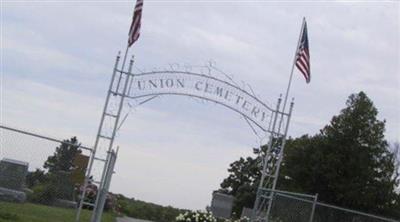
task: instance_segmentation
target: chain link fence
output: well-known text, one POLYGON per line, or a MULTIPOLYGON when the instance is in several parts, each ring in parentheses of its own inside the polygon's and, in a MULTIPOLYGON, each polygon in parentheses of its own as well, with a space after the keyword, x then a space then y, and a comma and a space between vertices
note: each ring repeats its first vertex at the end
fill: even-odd
POLYGON ((293 193, 291 194, 278 192, 273 195, 273 199, 270 214, 270 222, 287 222, 291 221, 302 222, 310 222, 312 217, 314 205, 316 200, 316 196, 302 195, 300 196, 293 193))
POLYGON ((317 200, 317 196, 281 191, 275 191, 273 195, 273 199, 269 216, 269 222, 399 222, 400 220, 391 219, 366 213, 319 202, 317 200))
MULTIPOLYGON (((3 219, 10 219, 4 221, 36 221, 23 213, 25 209, 33 211, 29 213, 38 217, 43 216, 38 221, 74 221, 76 209, 78 205, 83 187, 87 166, 91 152, 91 148, 84 146, 74 137, 65 140, 61 140, 25 131, 0 125, 0 222, 3 219), (60 220, 54 214, 54 218, 44 218, 47 216, 39 213, 48 210, 49 214, 57 212, 65 208, 69 219, 64 218, 60 220), (38 212, 33 212, 35 208, 38 212)), ((90 185, 86 188, 90 194, 87 198, 96 198, 97 187, 94 185, 90 185)), ((88 218, 89 212, 85 212, 88 216, 83 216, 88 218)), ((92 202, 90 199, 86 202, 92 202)))
POLYGON ((322 203, 318 202, 316 205, 315 211, 314 218, 313 222, 335 222, 339 221, 344 222, 396 222, 400 221, 400 219, 396 220, 382 217, 353 210, 339 207, 332 205, 322 203))

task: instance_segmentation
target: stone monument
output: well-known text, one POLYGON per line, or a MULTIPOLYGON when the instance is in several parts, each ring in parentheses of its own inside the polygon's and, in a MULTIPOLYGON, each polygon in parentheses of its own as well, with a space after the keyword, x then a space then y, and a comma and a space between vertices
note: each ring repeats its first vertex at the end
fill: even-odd
POLYGON ((213 215, 218 218, 229 219, 230 219, 234 200, 233 196, 217 192, 213 192, 213 196, 210 209, 213 215))
POLYGON ((22 191, 25 187, 25 182, 26 176, 28 172, 28 163, 26 162, 10 159, 3 158, 0 162, 0 200, 10 201, 23 202, 26 200, 26 194, 22 191))

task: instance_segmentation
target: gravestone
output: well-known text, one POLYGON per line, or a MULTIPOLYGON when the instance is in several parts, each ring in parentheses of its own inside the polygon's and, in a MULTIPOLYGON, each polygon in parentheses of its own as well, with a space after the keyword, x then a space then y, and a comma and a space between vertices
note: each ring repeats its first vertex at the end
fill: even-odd
POLYGON ((4 159, 0 161, 0 200, 23 202, 26 200, 26 194, 22 191, 25 186, 25 180, 28 170, 28 163, 16 160, 8 159, 4 158, 4 159))
POLYGON ((234 200, 234 197, 230 195, 225 194, 216 192, 213 192, 213 196, 210 209, 214 217, 226 219, 230 219, 234 200))
POLYGON ((21 190, 23 189, 25 184, 25 180, 28 170, 28 163, 16 160, 8 159, 4 158, 4 159, 0 161, 0 187, 16 190, 21 190))

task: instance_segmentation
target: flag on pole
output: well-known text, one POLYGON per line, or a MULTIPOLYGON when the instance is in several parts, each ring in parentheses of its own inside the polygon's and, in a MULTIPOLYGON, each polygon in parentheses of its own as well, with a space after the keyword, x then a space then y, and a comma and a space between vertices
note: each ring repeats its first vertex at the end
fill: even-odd
POLYGON ((141 21, 143 4, 143 0, 137 0, 134 10, 134 13, 132 21, 130 28, 128 42, 128 47, 129 47, 135 43, 138 39, 140 35, 141 21))
POLYGON ((304 21, 300 42, 297 50, 296 61, 296 66, 299 70, 304 76, 306 80, 307 83, 309 83, 311 79, 310 66, 310 59, 309 48, 307 30, 307 25, 305 19, 304 21))

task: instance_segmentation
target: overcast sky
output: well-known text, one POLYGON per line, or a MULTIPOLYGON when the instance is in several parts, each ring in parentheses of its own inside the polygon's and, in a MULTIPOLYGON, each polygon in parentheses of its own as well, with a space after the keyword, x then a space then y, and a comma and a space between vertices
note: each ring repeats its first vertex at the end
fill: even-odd
MULTIPOLYGON (((212 59, 218 68, 233 76, 237 82, 249 84, 260 98, 267 104, 275 104, 279 95, 285 91, 303 16, 307 17, 313 80, 308 85, 297 70, 294 74, 291 96, 295 97, 295 107, 289 135, 293 137, 316 133, 344 108, 347 97, 362 90, 371 98, 378 109, 380 119, 386 119, 386 138, 391 142, 400 141, 400 85, 399 2, 352 1, 348 2, 284 1, 155 1, 145 0, 140 40, 130 49, 136 55, 135 71, 164 69, 173 64, 184 66, 202 66, 212 59)), ((1 2, 1 124, 29 130, 62 139, 74 136, 90 147, 94 142, 116 54, 126 46, 127 34, 135 1, 15 1, 1 2)), ((170 96, 159 98, 133 110, 119 133, 116 143, 121 146, 111 190, 139 199, 182 208, 201 209, 210 204, 211 193, 227 175, 227 165, 242 156, 250 155, 253 147, 259 146, 259 140, 240 116, 224 107, 188 98, 170 96)), ((39 167, 52 150, 33 145, 41 142, 27 141, 14 134, 8 134, 8 139, 3 135, 0 158, 9 157, 30 161, 31 167, 39 167), (21 144, 26 147, 7 150, 6 144, 21 144)))

